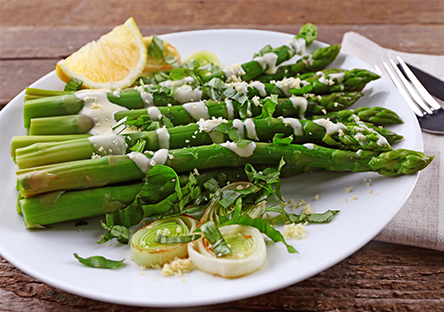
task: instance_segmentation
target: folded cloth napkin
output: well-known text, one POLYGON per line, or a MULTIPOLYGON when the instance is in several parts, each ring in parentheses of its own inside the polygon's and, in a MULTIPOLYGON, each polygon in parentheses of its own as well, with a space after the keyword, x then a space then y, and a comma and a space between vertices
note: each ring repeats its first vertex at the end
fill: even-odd
MULTIPOLYGON (((423 132, 424 150, 427 155, 435 155, 434 159, 430 165, 420 173, 417 184, 409 198, 398 213, 384 229, 376 236, 374 240, 440 250, 444 250, 444 135, 436 135, 423 132)), ((439 78, 444 80, 444 56, 405 53, 384 48, 365 37, 354 32, 349 32, 344 35, 342 43, 342 51, 359 58, 371 65, 378 64, 382 71, 382 62, 399 55, 407 62, 439 78)))

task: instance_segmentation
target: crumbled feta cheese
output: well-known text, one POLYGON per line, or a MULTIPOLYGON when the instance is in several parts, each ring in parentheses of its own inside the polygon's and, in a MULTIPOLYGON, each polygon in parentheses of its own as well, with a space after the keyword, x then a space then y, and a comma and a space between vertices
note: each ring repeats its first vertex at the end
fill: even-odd
POLYGON ((284 232, 283 234, 286 239, 291 238, 298 239, 302 239, 308 236, 303 225, 301 224, 297 224, 291 223, 293 224, 285 225, 284 226, 284 232))
POLYGON ((173 276, 179 277, 190 272, 194 269, 194 267, 191 261, 192 260, 188 258, 184 259, 175 257, 170 263, 166 263, 163 267, 162 272, 161 272, 163 276, 170 276, 175 275, 173 276))

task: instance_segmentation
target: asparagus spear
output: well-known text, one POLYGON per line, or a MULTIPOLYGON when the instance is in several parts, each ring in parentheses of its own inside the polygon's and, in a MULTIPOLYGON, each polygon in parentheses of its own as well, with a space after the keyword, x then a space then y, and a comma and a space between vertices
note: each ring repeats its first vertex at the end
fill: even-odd
MULTIPOLYGON (((29 100, 25 100, 24 107, 24 122, 25 128, 29 128, 31 119, 35 118, 56 116, 77 114, 84 106, 84 102, 82 99, 75 95, 77 93, 70 91, 54 91, 28 88, 30 94, 36 93, 45 95, 54 94, 53 96, 42 97, 29 100), (59 94, 63 92, 63 96, 59 94)), ((107 92, 107 97, 110 102, 121 106, 128 109, 134 109, 143 108, 145 105, 140 92, 133 89, 125 89, 120 92, 115 94, 112 92, 107 92)))
POLYGON ((56 116, 51 117, 33 118, 30 120, 29 131, 29 135, 62 135, 79 134, 83 134, 87 133, 92 129, 94 125, 94 121, 89 117, 85 115, 81 114, 76 115, 56 116))
POLYGON ((306 146, 300 145, 278 145, 266 143, 251 143, 241 147, 233 143, 228 142, 221 144, 217 144, 170 150, 160 150, 153 155, 137 153, 119 156, 107 156, 100 158, 76 161, 21 170, 17 170, 17 177, 22 189, 22 197, 27 198, 51 191, 64 190, 84 189, 103 186, 116 183, 141 179, 150 168, 156 164, 166 164, 179 173, 225 167, 239 167, 249 163, 253 165, 266 165, 277 166, 282 159, 290 166, 312 166, 331 171, 346 171, 360 172, 373 171, 388 176, 397 176, 405 174, 411 174, 423 169, 432 161, 433 156, 429 157, 420 152, 402 149, 380 153, 366 150, 355 152, 322 147, 312 144, 306 146))
POLYGON ((378 126, 384 126, 403 123, 402 119, 394 112, 388 109, 381 107, 359 107, 359 108, 348 110, 342 110, 334 112, 332 111, 322 115, 314 115, 307 117, 311 119, 323 118, 327 118, 334 122, 352 122, 359 118, 359 120, 366 121, 378 126))
MULTIPOLYGON (((153 131, 146 131, 124 134, 127 147, 130 148, 144 140, 144 150, 156 151, 161 148, 175 149, 184 147, 204 145, 224 142, 230 139, 228 135, 230 129, 238 132, 238 137, 264 142, 271 141, 276 133, 282 134, 286 136, 293 136, 293 143, 305 143, 309 142, 331 146, 343 149, 367 149, 379 151, 390 150, 392 144, 402 139, 403 137, 384 128, 373 127, 362 122, 344 124, 340 123, 336 124, 326 119, 306 120, 291 118, 276 118, 269 117, 262 119, 252 119, 228 121, 221 118, 205 121, 201 120, 196 123, 165 129, 153 131), (224 126, 224 130, 220 130, 220 125, 224 126)), ((76 160, 87 159, 94 155, 118 155, 127 149, 122 148, 103 148, 103 145, 116 147, 110 142, 117 141, 119 137, 112 135, 102 137, 99 144, 94 144, 96 137, 60 142, 39 143, 16 150, 16 163, 20 169, 76 160)))
MULTIPOLYGON (((363 96, 363 92, 338 92, 320 96, 306 95, 306 97, 294 97, 278 99, 278 103, 275 108, 274 117, 289 117, 296 116, 303 117, 315 114, 319 114, 343 109, 352 105, 363 96)), ((259 116, 262 112, 262 108, 267 100, 265 99, 260 99, 256 101, 250 100, 242 104, 236 101, 229 101, 217 102, 212 100, 204 101, 208 111, 208 118, 217 118, 221 117, 225 119, 244 118, 259 116)), ((196 122, 198 119, 193 118, 183 106, 173 106, 171 107, 158 107, 158 114, 150 113, 148 109, 133 110, 117 112, 114 117, 118 121, 125 117, 134 118, 146 115, 151 117, 154 120, 160 120, 165 115, 171 122, 174 126, 183 125, 192 122, 196 122)), ((152 108, 152 112, 157 111, 152 108)))
POLYGON ((19 200, 19 205, 25 226, 28 228, 40 228, 46 225, 55 223, 101 215, 112 212, 125 207, 131 203, 142 188, 143 182, 133 184, 98 188, 79 191, 73 191, 69 192, 59 191, 52 192, 28 199, 23 199, 19 200))
POLYGON ((16 149, 26 147, 36 143, 51 142, 58 142, 78 139, 82 138, 86 138, 90 136, 89 134, 79 134, 75 135, 35 135, 19 136, 15 136, 11 139, 10 146, 11 157, 15 163, 16 155, 16 149))
POLYGON ((296 54, 303 54, 306 47, 310 45, 317 35, 317 28, 312 24, 308 23, 301 27, 299 34, 297 35, 285 45, 277 48, 273 48, 269 45, 265 46, 259 53, 257 53, 252 61, 242 64, 241 66, 244 72, 240 78, 244 81, 249 81, 255 78, 265 72, 272 74, 276 71, 276 66, 292 58, 296 54))
POLYGON ((280 66, 274 74, 263 74, 255 78, 256 80, 264 83, 267 82, 267 83, 274 80, 282 80, 283 78, 294 77, 300 74, 319 71, 325 68, 329 64, 336 58, 340 51, 341 45, 332 45, 327 47, 317 49, 313 54, 309 55, 303 57, 298 59, 295 64, 280 66))
MULTIPOLYGON (((310 95, 306 95, 303 97, 293 97, 278 99, 278 103, 276 106, 274 116, 277 117, 281 116, 285 117, 298 116, 300 119, 313 114, 319 114, 343 109, 352 105, 364 94, 360 92, 338 92, 320 96, 310 95)), ((186 105, 179 105, 168 107, 158 107, 130 110, 123 110, 115 113, 114 117, 117 122, 126 117, 131 119, 145 116, 149 117, 146 123, 147 127, 151 122, 150 119, 155 121, 162 120, 163 116, 167 117, 174 126, 195 122, 203 116, 195 118, 188 112, 194 112, 191 108, 194 104, 190 103, 186 105)), ((201 109, 208 111, 208 115, 204 118, 221 117, 225 119, 244 118, 259 116, 262 112, 262 108, 268 99, 259 99, 257 100, 249 100, 242 104, 236 101, 227 100, 223 102, 208 100, 204 102, 206 108, 201 109)), ((53 134, 52 128, 57 128, 60 133, 83 134, 87 132, 87 130, 80 131, 75 129, 84 129, 87 127, 82 127, 74 128, 68 125, 73 123, 82 124, 84 120, 87 124, 89 119, 73 115, 67 116, 60 116, 56 119, 48 118, 35 118, 30 125, 30 132, 36 134, 53 134), (38 130, 33 129, 34 124, 40 125, 38 130)))
MULTIPOLYGON (((108 214, 132 203, 143 186, 142 182, 125 185, 109 186, 84 190, 65 191, 65 192, 56 191, 27 199, 19 198, 18 208, 23 216, 24 223, 27 228, 39 228, 50 224, 108 214)), ((198 185, 201 186, 211 178, 223 185, 228 181, 232 182, 239 181, 247 181, 248 179, 243 168, 223 168, 215 170, 201 171, 198 176, 195 176, 198 185)), ((179 182, 181 187, 185 186, 189 180, 189 175, 183 174, 179 176, 179 182)), ((163 200, 163 197, 158 196, 157 201, 163 200)))

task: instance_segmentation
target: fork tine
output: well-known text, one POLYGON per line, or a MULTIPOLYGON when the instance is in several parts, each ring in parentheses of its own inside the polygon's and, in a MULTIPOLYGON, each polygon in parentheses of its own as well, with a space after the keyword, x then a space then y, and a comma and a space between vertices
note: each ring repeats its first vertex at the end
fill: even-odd
POLYGON ((426 103, 415 88, 410 84, 409 83, 405 77, 399 69, 396 64, 391 58, 390 60, 389 60, 394 70, 398 76, 398 77, 402 82, 404 86, 407 90, 413 99, 423 110, 429 114, 432 114, 433 112, 426 103))
POLYGON ((386 62, 383 62, 383 66, 384 66, 391 79, 401 94, 407 102, 413 111, 417 116, 422 117, 424 116, 423 112, 420 110, 416 103, 412 100, 402 84, 390 68, 386 62))
POLYGON ((406 74, 419 93, 420 93, 422 97, 429 105, 435 109, 439 109, 442 107, 437 102, 430 94, 416 77, 410 69, 402 59, 401 57, 397 56, 397 59, 406 74))

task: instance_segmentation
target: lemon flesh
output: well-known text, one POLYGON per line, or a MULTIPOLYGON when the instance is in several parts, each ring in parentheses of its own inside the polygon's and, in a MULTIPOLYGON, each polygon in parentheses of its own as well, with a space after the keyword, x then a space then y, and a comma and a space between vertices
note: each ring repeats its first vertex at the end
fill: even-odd
POLYGON ((147 49, 142 36, 133 18, 129 18, 124 24, 116 27, 110 32, 102 36, 99 40, 90 42, 64 60, 58 62, 56 68, 57 75, 62 81, 67 82, 72 77, 82 80, 84 88, 88 88, 97 89, 101 88, 110 89, 121 89, 131 86, 134 82, 142 73, 146 65, 147 59, 147 49))

